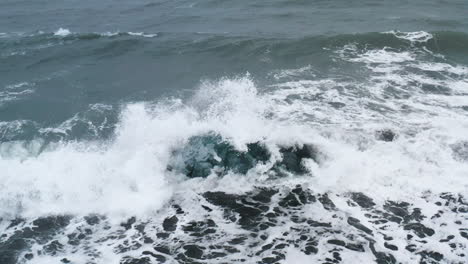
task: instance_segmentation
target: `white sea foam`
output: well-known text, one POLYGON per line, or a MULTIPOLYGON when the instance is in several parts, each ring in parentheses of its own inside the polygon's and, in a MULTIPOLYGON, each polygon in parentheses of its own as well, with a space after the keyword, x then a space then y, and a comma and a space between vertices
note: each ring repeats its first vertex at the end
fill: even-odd
POLYGON ((126 35, 142 37, 149 38, 153 38, 157 36, 157 34, 152 34, 141 32, 121 32, 115 31, 117 32, 113 32, 95 33, 101 36, 110 37, 112 37, 122 35, 126 35))
POLYGON ((63 37, 67 36, 71 34, 71 31, 68 29, 63 28, 59 28, 55 33, 54 31, 54 35, 57 36, 63 37))
POLYGON ((95 33, 101 36, 111 37, 116 36, 117 36, 121 33, 119 32, 106 32, 102 33, 95 33))
POLYGON ((458 65, 451 65, 446 63, 436 62, 420 62, 419 64, 418 62, 418 67, 423 70, 435 72, 452 73, 458 75, 468 75, 468 68, 464 66, 458 65))
POLYGON ((19 82, 21 83, 12 84, 5 86, 5 88, 0 90, 0 104, 20 99, 26 96, 35 92, 34 88, 35 84, 33 83, 23 82, 19 82))
POLYGON ((134 36, 140 36, 150 38, 156 37, 158 35, 156 34, 149 34, 142 32, 128 32, 129 35, 134 36))
POLYGON ((27 82, 22 82, 18 83, 9 85, 6 86, 6 89, 15 89, 20 88, 26 86, 30 86, 31 84, 27 82))
MULTIPOLYGON (((178 188, 177 177, 165 170, 170 157, 171 149, 184 143, 189 137, 210 131, 217 132, 239 149, 245 151, 247 142, 265 141, 273 152, 278 144, 311 143, 315 144, 326 153, 326 158, 321 165, 311 164, 313 172, 309 180, 317 190, 347 191, 352 190, 373 193, 378 197, 406 197, 428 190, 436 192, 449 191, 465 193, 468 187, 464 178, 468 170, 468 165, 453 159, 449 145, 464 138, 462 131, 468 129, 466 118, 454 111, 440 112, 438 118, 432 117, 429 110, 424 116, 417 112, 399 117, 395 114, 376 116, 374 112, 349 99, 344 101, 347 114, 326 104, 319 106, 304 97, 293 104, 279 103, 286 94, 298 94, 296 90, 291 88, 258 96, 255 85, 248 77, 203 83, 199 91, 186 106, 179 101, 150 106, 140 103, 128 105, 122 113, 115 139, 104 144, 97 142, 82 142, 62 144, 45 151, 38 156, 18 159, 11 153, 0 160, 2 170, 1 183, 5 191, 0 194, 0 199, 4 205, 2 215, 18 213, 28 216, 67 213, 84 214, 92 212, 115 214, 143 214, 156 211, 169 199, 174 188, 178 188), (382 126, 393 127, 402 134, 396 142, 390 143, 370 141, 364 150, 360 146, 359 138, 349 137, 349 130, 358 128, 357 133, 368 135, 382 126), (311 125, 294 123, 299 113, 312 115, 311 125), (325 126, 317 128, 314 124, 314 115, 319 117, 325 126), (415 121, 417 133, 413 135, 405 135, 405 129, 415 129, 415 121), (277 115, 275 119, 264 118, 269 112, 277 115), (421 122, 425 123, 425 127, 417 128, 421 122)), ((325 101, 338 97, 332 93, 325 101)), ((226 189, 232 190, 232 184, 226 184, 226 189)), ((205 181, 218 180, 211 178, 205 181)), ((428 97, 427 102, 434 99, 428 97)))
POLYGON ((413 54, 409 52, 397 52, 386 49, 379 50, 370 50, 359 56, 355 58, 349 58, 349 61, 355 62, 376 63, 387 63, 385 64, 399 63, 409 61, 413 61, 415 58, 413 54))
MULTIPOLYGON (((190 100, 169 100, 157 102, 135 103, 124 105, 114 137, 108 141, 60 142, 45 149, 39 139, 28 142, 5 142, 0 145, 0 201, 2 205, 0 215, 30 217, 70 213, 78 216, 58 237, 65 240, 83 221, 79 216, 96 213, 117 219, 134 215, 160 224, 165 206, 171 199, 191 211, 179 216, 181 222, 205 218, 199 193, 214 191, 241 194, 251 190, 256 186, 272 186, 286 188, 301 184, 318 193, 329 192, 339 211, 357 218, 367 226, 374 227, 357 207, 349 206, 347 198, 338 194, 359 190, 372 197, 376 203, 383 204, 387 199, 410 201, 426 215, 432 215, 440 210, 433 205, 430 195, 448 191, 468 196, 468 163, 454 154, 453 145, 467 140, 468 120, 462 107, 468 105, 467 94, 466 68, 446 62, 431 63, 421 62, 416 52, 385 49, 359 50, 352 44, 337 52, 337 58, 369 74, 365 81, 337 76, 321 79, 296 79, 312 71, 309 67, 303 67, 274 73, 280 83, 259 89, 249 75, 242 77, 203 82, 190 100), (259 164, 243 176, 232 172, 222 177, 213 174, 205 178, 190 179, 173 171, 166 170, 175 149, 185 145, 190 137, 215 132, 239 150, 247 150, 246 143, 262 141, 272 153, 272 158, 265 164, 259 164), (320 150, 320 162, 306 162, 311 174, 271 180, 266 172, 280 156, 279 145, 312 144, 320 150), (376 141, 375 132, 382 129, 392 129, 398 135, 393 142, 376 141), (442 87, 444 92, 430 91, 431 87, 442 87), (438 75, 427 74, 436 71, 438 75)), ((100 227, 93 230, 96 241, 87 242, 100 253, 99 263, 119 263, 120 257, 113 250, 123 239, 101 243, 98 238, 110 236, 119 229, 119 225, 112 225, 109 230, 100 227)), ((448 248, 438 248, 435 242, 454 232, 452 226, 444 224, 455 217, 447 214, 439 219, 424 219, 422 223, 440 226, 437 235, 429 239, 424 249, 440 251, 449 261, 458 262, 462 259, 448 248)), ((209 214, 216 222, 218 229, 231 235, 245 232, 234 224, 223 221, 223 212, 215 210, 209 214)), ((315 262, 324 255, 305 255, 291 246, 287 251, 285 263, 315 262)), ((388 223, 385 230, 374 230, 391 233, 397 246, 402 250, 407 242, 406 234, 397 223, 388 223)), ((326 222, 335 221, 334 214, 313 203, 303 211, 305 215, 312 215, 326 222)), ((83 248, 66 248, 62 254, 76 263, 85 263, 86 255, 83 248)), ((354 251, 343 251, 341 257, 365 263, 375 261, 371 254, 361 254, 354 251)), ((393 253, 398 260, 409 263, 417 261, 419 257, 401 250, 393 253)), ((52 130, 65 132, 82 116, 76 115, 52 130)), ((285 225, 269 228, 271 238, 290 229, 289 221, 285 225)), ((47 263, 58 258, 44 255, 35 257, 36 263, 47 263)), ((331 249, 325 239, 316 246, 324 253, 331 249)), ((24 123, 6 124, 10 131, 20 130, 24 123)), ((93 112, 112 109, 105 105, 91 105, 93 112)), ((23 89, 28 85, 14 84, 9 89, 23 89)))
POLYGON ((434 37, 433 36, 433 35, 429 33, 424 31, 408 32, 393 31, 390 31, 386 32, 382 32, 385 34, 392 34, 396 37, 402 39, 407 40, 411 42, 426 42, 434 37))
POLYGON ((89 132, 94 136, 99 136, 100 132, 112 125, 108 123, 108 119, 105 115, 107 111, 108 114, 114 108, 110 105, 102 104, 92 104, 87 111, 77 113, 72 117, 66 120, 57 126, 53 127, 40 128, 39 131, 42 134, 47 134, 51 133, 65 135, 63 136, 69 135, 75 126, 79 126, 85 124, 87 127, 89 132), (93 116, 97 115, 105 116, 97 120, 93 120, 93 116))
POLYGON ((157 107, 150 111, 142 104, 133 104, 126 107, 122 114, 121 122, 114 140, 106 146, 96 142, 84 142, 63 144, 45 151, 38 156, 25 159, 18 159, 14 152, 1 158, 0 167, 4 168, 1 178, 4 191, 0 198, 3 204, 2 215, 18 213, 25 216, 34 216, 48 214, 73 213, 82 214, 93 212, 116 214, 124 213, 137 214, 147 213, 158 209, 170 198, 171 187, 166 176, 165 169, 172 147, 176 146, 192 135, 214 129, 227 136, 234 135, 239 139, 257 137, 242 125, 245 121, 240 117, 245 117, 253 123, 259 123, 259 114, 253 115, 249 118, 244 112, 253 113, 241 105, 247 100, 253 100, 249 105, 255 108, 255 89, 249 80, 235 81, 225 80, 219 89, 225 92, 223 103, 203 105, 203 100, 211 100, 203 96, 210 94, 207 89, 201 89, 199 95, 194 98, 194 102, 201 102, 193 105, 200 110, 196 112, 192 107, 182 108, 174 112, 166 112, 163 108, 157 107), (244 89, 239 91, 242 97, 226 91, 240 88, 244 89), (221 125, 228 121, 230 125, 221 125))
MULTIPOLYGON (((158 33, 137 32, 127 31, 129 32, 113 31, 107 31, 105 32, 95 32, 91 33, 104 37, 126 36, 132 36, 148 38, 153 38, 158 36, 158 33)), ((53 33, 53 36, 60 37, 66 37, 71 35, 75 35, 86 34, 86 32, 73 32, 66 28, 61 27, 53 33)), ((20 37, 24 36, 26 33, 11 32, 9 33, 0 33, 0 38, 9 37, 11 36, 20 37)), ((30 37, 42 35, 47 34, 51 34, 40 30, 36 32, 26 36, 30 37)))
POLYGON ((277 72, 273 73, 273 77, 278 80, 281 79, 289 77, 300 77, 304 75, 307 75, 310 79, 310 77, 314 77, 312 68, 309 64, 308 66, 302 67, 298 69, 284 69, 277 72))

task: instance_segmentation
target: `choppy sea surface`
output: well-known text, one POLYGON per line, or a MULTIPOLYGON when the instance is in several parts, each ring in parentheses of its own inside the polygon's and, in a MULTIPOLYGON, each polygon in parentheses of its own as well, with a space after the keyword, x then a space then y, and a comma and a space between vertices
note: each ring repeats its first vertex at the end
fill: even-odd
POLYGON ((300 0, 246 1, 204 0, 194 1, 40 0, 34 1, 0 0, 0 263, 146 264, 160 263, 468 263, 468 3, 464 0, 388 1, 300 0))

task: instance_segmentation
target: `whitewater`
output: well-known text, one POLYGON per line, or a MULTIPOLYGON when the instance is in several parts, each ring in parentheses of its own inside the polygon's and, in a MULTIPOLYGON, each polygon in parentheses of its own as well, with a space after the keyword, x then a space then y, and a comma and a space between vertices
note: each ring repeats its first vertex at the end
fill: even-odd
MULTIPOLYGON (((425 31, 411 32, 387 31, 369 37, 390 39, 391 45, 366 45, 358 41, 346 41, 341 45, 325 47, 336 65, 352 65, 352 72, 325 74, 312 64, 297 68, 282 68, 267 72, 268 84, 248 72, 214 79, 205 78, 194 84, 194 92, 188 97, 170 97, 113 104, 91 103, 87 109, 52 127, 30 120, 0 121, 0 133, 5 140, 0 145, 0 250, 2 263, 303 263, 337 263, 341 261, 372 263, 467 263, 468 213, 468 155, 467 120, 468 67, 447 58, 434 48, 436 35, 425 31), (88 138, 73 137, 75 131, 86 131, 88 138)), ((61 28, 54 33, 39 33, 33 37, 48 39, 50 45, 65 45, 62 38, 71 42, 99 38, 160 37, 143 33, 84 35, 61 28)), ((0 94, 0 105, 36 94, 35 82, 10 83, 0 94)))

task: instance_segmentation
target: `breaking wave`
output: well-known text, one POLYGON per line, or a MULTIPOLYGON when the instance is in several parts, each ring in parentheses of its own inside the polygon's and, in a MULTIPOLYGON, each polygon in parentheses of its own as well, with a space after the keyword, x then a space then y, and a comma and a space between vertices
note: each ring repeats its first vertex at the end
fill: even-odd
MULTIPOLYGON (((315 44, 329 49, 332 59, 342 68, 323 77, 313 65, 269 72, 272 82, 260 85, 251 74, 202 81, 194 94, 188 98, 129 103, 118 106, 97 104, 54 127, 45 127, 31 120, 19 120, 0 123, 0 185, 1 221, 0 252, 6 252, 0 259, 5 263, 48 263, 55 261, 78 263, 130 263, 175 262, 182 263, 257 262, 266 263, 352 259, 363 262, 376 260, 386 263, 446 260, 451 263, 462 263, 466 256, 467 194, 468 153, 467 120, 468 68, 449 58, 450 54, 441 52, 449 47, 453 52, 459 48, 453 39, 466 41, 467 35, 453 32, 388 32, 313 38, 292 41, 240 40, 235 47, 216 36, 191 45, 187 49, 255 53, 267 44, 272 57, 301 53, 315 44)), ((62 29, 56 32, 59 38, 73 37, 74 33, 62 29)), ((14 90, 26 85, 10 86, 14 90)))

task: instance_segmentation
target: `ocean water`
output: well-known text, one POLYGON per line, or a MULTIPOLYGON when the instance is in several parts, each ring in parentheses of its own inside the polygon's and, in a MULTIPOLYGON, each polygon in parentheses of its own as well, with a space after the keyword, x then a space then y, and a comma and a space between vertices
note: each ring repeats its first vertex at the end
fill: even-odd
POLYGON ((205 0, 195 1, 38 0, 34 1, 0 0, 0 264, 24 263, 123 264, 184 263, 468 263, 468 2, 463 0, 389 1, 300 0, 246 1, 205 0))

